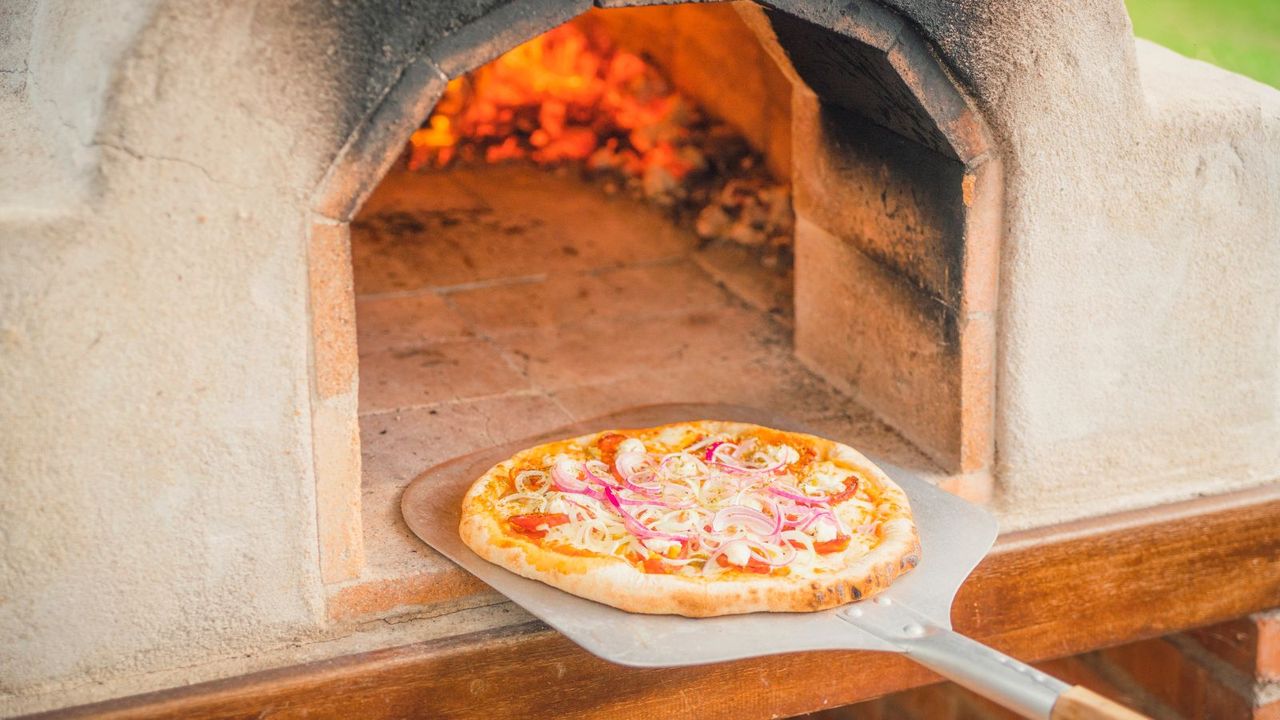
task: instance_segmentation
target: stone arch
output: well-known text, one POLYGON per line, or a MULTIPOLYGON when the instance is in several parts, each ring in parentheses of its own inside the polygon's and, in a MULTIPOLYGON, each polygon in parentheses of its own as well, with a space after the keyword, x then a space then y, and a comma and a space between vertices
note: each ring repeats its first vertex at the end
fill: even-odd
MULTIPOLYGON (((869 1, 840 7, 814 1, 766 8, 738 2, 743 17, 793 82, 793 146, 805 156, 792 174, 797 210, 796 351, 812 368, 880 414, 939 464, 954 490, 984 500, 990 490, 994 430, 995 310, 1004 179, 986 124, 968 96, 925 39, 897 14, 869 1)), ((354 578, 362 565, 354 307, 347 225, 439 98, 448 81, 590 8, 588 2, 511 2, 466 22, 414 55, 349 136, 312 194, 313 223, 309 245, 313 365, 313 430, 322 575, 327 583, 354 578)), ((664 4, 602 1, 600 7, 664 4)))

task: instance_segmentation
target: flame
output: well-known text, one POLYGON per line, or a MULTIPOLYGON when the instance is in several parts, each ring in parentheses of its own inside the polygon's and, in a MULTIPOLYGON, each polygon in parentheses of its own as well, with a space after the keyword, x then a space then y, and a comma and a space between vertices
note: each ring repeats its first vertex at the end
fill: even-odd
POLYGON ((542 164, 584 160, 590 169, 612 169, 643 180, 645 184, 681 181, 688 173, 706 165, 701 153, 689 144, 689 127, 700 119, 695 106, 673 90, 656 69, 639 56, 616 47, 603 33, 571 22, 519 46, 468 75, 451 81, 426 125, 411 136, 409 168, 444 167, 462 155, 492 163, 524 158, 542 164))

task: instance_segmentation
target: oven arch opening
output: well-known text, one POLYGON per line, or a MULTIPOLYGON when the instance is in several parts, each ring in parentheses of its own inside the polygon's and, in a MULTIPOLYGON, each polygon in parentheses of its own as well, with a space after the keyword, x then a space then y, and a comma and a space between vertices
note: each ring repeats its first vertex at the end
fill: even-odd
MULTIPOLYGON (((1003 183, 1001 165, 980 112, 924 39, 893 12, 869 2, 855 5, 846 13, 803 3, 784 11, 735 2, 735 10, 792 84, 790 177, 796 215, 793 350, 806 367, 887 422, 941 470, 936 477, 951 489, 981 501, 990 494, 994 419, 995 313, 1003 183)), ((362 584, 367 568, 361 463, 361 436, 351 224, 445 90, 447 83, 515 46, 579 14, 585 8, 572 5, 551 12, 521 13, 511 5, 470 22, 413 59, 349 138, 315 191, 308 258, 312 328, 312 419, 322 579, 331 586, 330 616, 341 618, 381 612, 392 603, 362 584)), ((420 587, 395 597, 426 600, 444 596, 420 587)))

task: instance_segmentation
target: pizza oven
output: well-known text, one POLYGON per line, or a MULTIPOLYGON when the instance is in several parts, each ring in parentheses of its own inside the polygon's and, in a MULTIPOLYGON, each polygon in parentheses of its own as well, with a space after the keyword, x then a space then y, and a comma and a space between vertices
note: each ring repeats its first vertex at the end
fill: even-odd
POLYGON ((589 3, 543 1, 197 6, 166 2, 70 12, 27 1, 0 22, 10 144, 3 168, 5 398, 15 422, 7 442, 11 486, 0 512, 11 544, 0 572, 0 658, 10 710, 42 709, 512 623, 520 614, 414 538, 399 516, 399 493, 426 468, 459 455, 648 403, 721 403, 766 408, 996 510, 1006 530, 1024 530, 1268 484, 1280 473, 1280 308, 1275 91, 1133 40, 1122 4, 1100 0, 1032 8, 906 3, 589 3))
MULTIPOLYGON (((365 560, 420 573, 419 543, 397 519, 399 493, 419 470, 463 453, 640 405, 668 402, 726 403, 770 408, 984 502, 991 497, 992 418, 990 363, 995 349, 986 308, 994 302, 1000 161, 987 153, 988 133, 980 117, 922 47, 891 56, 863 39, 839 39, 812 22, 753 6, 712 5, 592 10, 454 78, 404 147, 389 148, 349 224, 359 389, 353 394, 361 429, 363 505, 365 560), (932 85, 913 90, 904 75, 932 85), (783 42, 807 49, 788 56, 783 42)), ((368 612, 367 583, 339 589, 332 611, 345 616, 351 596, 368 612)), ((388 610, 422 590, 402 594, 379 597, 388 610)), ((886 15, 881 34, 899 32, 886 15)))

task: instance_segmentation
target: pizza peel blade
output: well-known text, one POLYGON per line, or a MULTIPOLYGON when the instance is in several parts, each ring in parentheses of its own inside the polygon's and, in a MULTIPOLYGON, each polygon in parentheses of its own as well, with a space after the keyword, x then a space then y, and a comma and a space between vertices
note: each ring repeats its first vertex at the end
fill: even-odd
POLYGON ((673 667, 715 663, 782 653, 824 650, 867 650, 903 653, 933 670, 1028 717, 1049 718, 1057 698, 1071 688, 1064 683, 951 630, 950 609, 956 591, 990 549, 999 531, 993 515, 892 465, 870 458, 908 493, 923 548, 920 564, 875 598, 816 613, 762 613, 706 618, 635 614, 587 600, 515 574, 485 561, 465 546, 458 534, 462 498, 472 482, 495 464, 522 449, 552 440, 613 428, 640 428, 687 420, 734 420, 805 433, 804 425, 766 411, 742 406, 711 404, 670 404, 638 407, 460 457, 427 470, 410 483, 402 495, 401 508, 406 523, 420 539, 588 651, 610 662, 633 667, 673 667))

